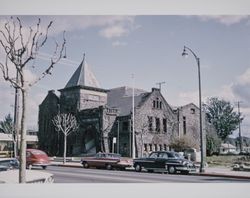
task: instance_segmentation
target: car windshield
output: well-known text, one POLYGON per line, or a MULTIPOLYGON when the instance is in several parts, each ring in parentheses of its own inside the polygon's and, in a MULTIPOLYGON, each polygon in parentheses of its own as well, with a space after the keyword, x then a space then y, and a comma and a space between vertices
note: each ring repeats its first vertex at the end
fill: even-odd
POLYGON ((184 159, 184 156, 178 153, 175 153, 175 155, 177 158, 184 159))

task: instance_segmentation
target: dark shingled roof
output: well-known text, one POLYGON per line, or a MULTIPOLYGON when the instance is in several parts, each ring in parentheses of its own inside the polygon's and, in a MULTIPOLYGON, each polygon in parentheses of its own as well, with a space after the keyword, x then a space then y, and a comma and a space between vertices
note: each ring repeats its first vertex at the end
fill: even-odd
MULTIPOLYGON (((125 87, 120 87, 112 89, 108 92, 108 100, 107 104, 109 107, 118 108, 120 113, 119 115, 122 116, 129 115, 132 111, 132 89, 133 88, 124 86, 125 87)), ((135 96, 134 99, 135 103, 135 107, 138 107, 147 97, 150 93, 144 90, 140 89, 134 89, 135 96)))

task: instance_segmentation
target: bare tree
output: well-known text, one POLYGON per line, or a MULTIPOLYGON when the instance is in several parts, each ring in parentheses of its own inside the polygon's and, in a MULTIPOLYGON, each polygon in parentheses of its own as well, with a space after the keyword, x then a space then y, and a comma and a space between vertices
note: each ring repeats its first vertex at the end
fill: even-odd
POLYGON ((146 136, 149 132, 148 130, 149 126, 148 122, 143 122, 143 123, 139 129, 138 130, 137 132, 136 130, 136 135, 140 135, 140 139, 141 143, 140 147, 141 153, 140 152, 141 157, 143 157, 143 153, 144 149, 143 150, 144 144, 144 136, 146 136))
POLYGON ((21 92, 22 105, 21 124, 21 137, 20 156, 20 160, 19 183, 26 183, 26 122, 27 98, 29 90, 32 86, 46 76, 46 75, 51 74, 51 71, 56 63, 62 58, 63 51, 65 47, 66 41, 63 33, 63 40, 61 46, 55 41, 55 48, 54 52, 51 57, 48 65, 44 69, 38 66, 35 60, 37 59, 38 53, 41 48, 45 46, 48 38, 48 32, 52 25, 52 20, 45 29, 46 30, 42 32, 41 21, 39 18, 35 27, 29 27, 29 30, 27 32, 27 28, 23 28, 22 22, 18 17, 16 18, 11 17, 10 20, 5 23, 3 28, 0 29, 0 44, 3 49, 5 57, 5 61, 0 63, 0 69, 2 72, 4 80, 10 83, 14 88, 18 88, 21 92), (29 82, 27 76, 26 71, 29 70, 28 66, 31 66, 32 69, 39 67, 39 71, 44 70, 40 73, 39 73, 37 78, 31 82, 29 82), (11 73, 14 70, 18 77, 13 77, 11 73))
POLYGON ((69 113, 67 114, 63 113, 54 117, 52 121, 55 127, 58 132, 62 132, 64 135, 64 148, 63 161, 64 165, 66 162, 67 144, 67 138, 71 133, 76 131, 78 129, 79 125, 77 123, 76 117, 73 115, 69 113))
POLYGON ((10 114, 8 114, 3 121, 0 121, 0 129, 6 134, 10 137, 13 143, 13 149, 14 157, 17 157, 17 138, 15 133, 15 129, 13 120, 10 114))

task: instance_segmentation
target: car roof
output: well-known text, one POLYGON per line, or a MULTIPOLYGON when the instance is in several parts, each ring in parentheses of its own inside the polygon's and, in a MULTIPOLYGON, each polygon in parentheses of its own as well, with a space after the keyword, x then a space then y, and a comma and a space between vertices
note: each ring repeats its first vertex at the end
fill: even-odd
POLYGON ((18 160, 15 158, 0 158, 0 161, 11 160, 18 160))

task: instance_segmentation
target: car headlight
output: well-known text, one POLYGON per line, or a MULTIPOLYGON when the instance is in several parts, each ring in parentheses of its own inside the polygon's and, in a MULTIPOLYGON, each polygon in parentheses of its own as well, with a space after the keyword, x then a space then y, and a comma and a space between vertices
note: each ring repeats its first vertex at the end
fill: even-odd
POLYGON ((183 161, 182 164, 183 166, 184 164, 184 166, 188 164, 188 162, 187 161, 183 161))

